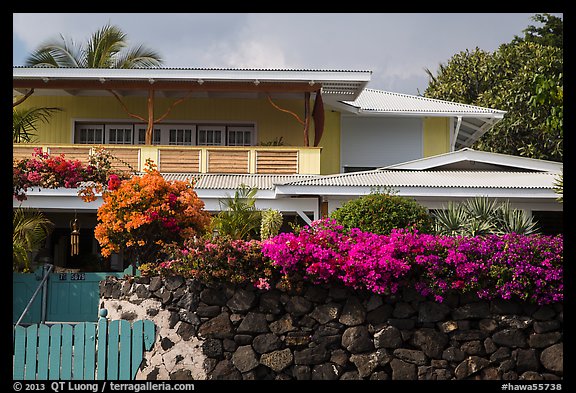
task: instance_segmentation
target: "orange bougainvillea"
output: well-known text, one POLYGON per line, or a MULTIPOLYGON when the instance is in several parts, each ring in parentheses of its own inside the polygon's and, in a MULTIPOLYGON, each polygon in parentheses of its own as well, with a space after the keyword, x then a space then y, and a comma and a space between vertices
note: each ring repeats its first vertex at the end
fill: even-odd
POLYGON ((190 182, 165 180, 152 162, 148 160, 144 176, 135 176, 128 180, 110 179, 107 192, 103 193, 103 203, 97 212, 98 224, 95 229, 95 236, 101 247, 102 256, 107 257, 122 250, 130 256, 133 264, 137 258, 140 263, 156 261, 164 244, 173 242, 180 243, 193 236, 203 234, 210 222, 210 215, 204 208, 204 203, 198 197, 190 182))

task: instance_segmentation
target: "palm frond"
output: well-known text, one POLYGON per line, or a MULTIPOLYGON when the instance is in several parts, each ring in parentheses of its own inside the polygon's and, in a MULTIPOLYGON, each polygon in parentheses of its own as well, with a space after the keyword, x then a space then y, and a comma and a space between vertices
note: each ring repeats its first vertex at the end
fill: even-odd
POLYGON ((39 46, 25 61, 25 65, 29 67, 84 67, 82 59, 82 48, 76 45, 73 40, 68 41, 62 34, 59 39, 49 40, 39 46))
POLYGON ((115 60, 113 68, 152 68, 162 66, 163 61, 159 53, 142 45, 120 52, 115 60))
POLYGON ((13 143, 19 143, 23 142, 27 143, 32 142, 35 135, 32 131, 37 131, 37 124, 47 122, 53 113, 62 110, 61 108, 53 107, 32 107, 24 109, 13 109, 13 143))
POLYGON ((89 68, 112 68, 114 63, 114 58, 126 45, 126 35, 119 27, 108 24, 93 33, 87 44, 85 54, 86 61, 89 68))
POLYGON ((29 267, 29 253, 33 252, 40 248, 42 244, 53 228, 54 224, 39 211, 25 208, 17 208, 13 213, 13 268, 16 270, 27 270, 29 267))

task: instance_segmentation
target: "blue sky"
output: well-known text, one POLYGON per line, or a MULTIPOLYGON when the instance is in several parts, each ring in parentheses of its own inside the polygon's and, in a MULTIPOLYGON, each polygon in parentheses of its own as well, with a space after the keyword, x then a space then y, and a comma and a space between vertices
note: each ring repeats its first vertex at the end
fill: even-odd
MULTIPOLYGON (((297 68, 373 70, 372 79, 368 87, 408 94, 423 93, 428 83, 425 68, 435 71, 440 63, 446 63, 455 53, 476 47, 493 52, 500 44, 509 42, 530 24, 537 24, 529 18, 535 13, 418 13, 285 14, 258 14, 142 13, 126 14, 104 13, 57 13, 27 14, 14 13, 13 18, 13 65, 22 65, 28 53, 46 40, 63 34, 79 43, 86 41, 91 33, 109 22, 122 28, 127 33, 130 44, 143 43, 161 53, 165 67, 297 68)), ((562 18, 564 14, 552 13, 562 18)))

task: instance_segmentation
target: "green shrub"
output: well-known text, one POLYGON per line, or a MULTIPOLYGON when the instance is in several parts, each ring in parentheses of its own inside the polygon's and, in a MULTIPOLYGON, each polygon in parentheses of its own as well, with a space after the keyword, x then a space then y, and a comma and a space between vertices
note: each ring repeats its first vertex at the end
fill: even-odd
POLYGON ((426 208, 416 202, 415 200, 387 193, 373 193, 347 202, 329 216, 335 219, 338 223, 347 229, 358 228, 365 232, 370 232, 378 234, 389 234, 393 228, 401 228, 414 227, 420 231, 426 233, 430 233, 433 229, 433 220, 426 208))
POLYGON ((277 235, 282 225, 283 221, 283 216, 281 212, 277 210, 273 209, 266 209, 261 212, 261 227, 260 231, 261 239, 264 240, 272 237, 277 235))

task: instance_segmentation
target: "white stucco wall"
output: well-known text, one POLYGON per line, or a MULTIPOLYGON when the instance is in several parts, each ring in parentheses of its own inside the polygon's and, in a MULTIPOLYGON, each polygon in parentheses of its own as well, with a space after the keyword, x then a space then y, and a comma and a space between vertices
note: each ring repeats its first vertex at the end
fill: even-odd
POLYGON ((343 116, 341 120, 341 163, 342 169, 347 166, 356 167, 379 167, 398 163, 423 157, 423 124, 421 119, 404 117, 355 117, 343 116))

